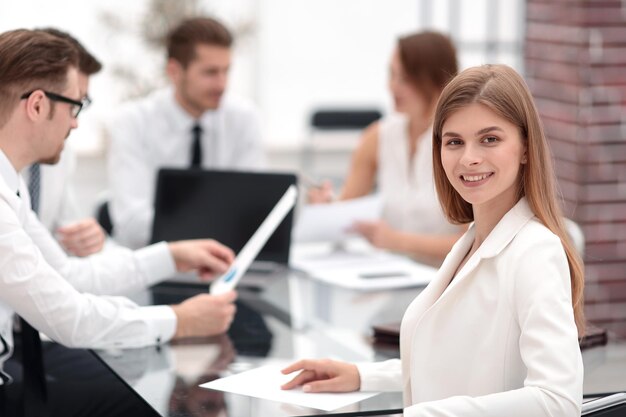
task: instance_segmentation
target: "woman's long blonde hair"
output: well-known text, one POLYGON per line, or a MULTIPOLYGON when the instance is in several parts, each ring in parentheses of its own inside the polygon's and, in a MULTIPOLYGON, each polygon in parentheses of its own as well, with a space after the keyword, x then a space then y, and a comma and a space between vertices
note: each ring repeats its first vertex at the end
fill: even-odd
POLYGON ((560 237, 567 256, 570 272, 573 309, 579 337, 583 337, 585 325, 583 306, 584 268, 582 260, 572 243, 565 229, 562 212, 558 202, 551 155, 535 105, 529 90, 521 76, 510 67, 503 65, 486 65, 467 69, 454 78, 443 90, 438 102, 435 114, 433 129, 433 157, 434 179, 439 199, 445 214, 452 223, 462 224, 474 221, 472 206, 460 196, 448 181, 442 165, 441 154, 443 125, 450 115, 469 104, 478 103, 485 106, 495 113, 518 127, 527 149, 527 163, 521 166, 519 198, 525 195, 534 214, 547 228, 560 237))

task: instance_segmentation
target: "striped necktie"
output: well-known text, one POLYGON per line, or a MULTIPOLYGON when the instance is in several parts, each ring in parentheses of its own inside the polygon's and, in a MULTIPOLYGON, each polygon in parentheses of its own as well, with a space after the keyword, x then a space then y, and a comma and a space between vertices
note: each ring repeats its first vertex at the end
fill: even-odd
POLYGON ((40 193, 40 186, 41 180, 40 165, 39 163, 35 163, 30 166, 29 171, 29 175, 28 188, 31 200, 31 205, 32 209, 35 213, 39 213, 40 193))

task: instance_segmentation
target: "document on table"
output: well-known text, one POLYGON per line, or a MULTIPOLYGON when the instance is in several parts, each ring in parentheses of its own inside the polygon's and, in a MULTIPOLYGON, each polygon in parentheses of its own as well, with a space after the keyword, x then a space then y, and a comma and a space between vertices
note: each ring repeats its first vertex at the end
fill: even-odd
POLYGON ((377 194, 369 196, 326 204, 310 204, 303 207, 299 214, 294 228, 293 237, 295 242, 340 241, 353 234, 348 230, 357 221, 374 221, 380 218, 382 210, 382 200, 377 194))
POLYGON ((291 267, 302 271, 312 278, 335 285, 347 288, 365 290, 375 290, 422 286, 427 285, 433 278, 437 272, 436 268, 416 262, 406 257, 394 254, 374 248, 362 240, 352 240, 346 247, 336 250, 329 246, 321 249, 321 245, 303 244, 298 245, 298 249, 293 251, 290 262, 291 267))
POLYGON ((297 405, 326 411, 330 411, 362 401, 378 394, 378 392, 327 393, 305 393, 300 388, 286 391, 279 387, 293 378, 297 373, 289 375, 284 375, 279 371, 288 364, 272 364, 216 380, 200 385, 201 387, 216 390, 297 405))

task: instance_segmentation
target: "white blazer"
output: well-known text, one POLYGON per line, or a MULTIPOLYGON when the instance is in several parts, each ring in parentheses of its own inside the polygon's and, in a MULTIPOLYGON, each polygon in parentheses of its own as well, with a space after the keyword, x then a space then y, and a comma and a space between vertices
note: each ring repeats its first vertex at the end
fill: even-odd
POLYGON ((524 198, 503 217, 476 252, 450 282, 458 266, 471 247, 475 233, 473 225, 454 246, 433 281, 408 307, 401 326, 400 349, 401 360, 359 365, 361 376, 361 390, 383 390, 400 389, 404 391, 405 417, 489 416, 502 417, 579 416, 582 400, 583 368, 572 307, 570 276, 566 256, 560 240, 537 220, 524 198))

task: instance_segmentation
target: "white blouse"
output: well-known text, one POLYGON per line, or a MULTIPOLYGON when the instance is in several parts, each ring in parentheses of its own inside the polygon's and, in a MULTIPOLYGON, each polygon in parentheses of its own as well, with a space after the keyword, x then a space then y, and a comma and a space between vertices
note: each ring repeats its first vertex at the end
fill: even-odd
POLYGON ((433 179, 432 150, 432 133, 430 129, 418 139, 416 152, 413 156, 409 155, 408 118, 401 114, 392 114, 381 121, 379 127, 378 154, 378 185, 383 201, 383 218, 389 225, 395 229, 413 233, 444 234, 459 233, 459 227, 449 223, 444 215, 436 194, 433 179))

